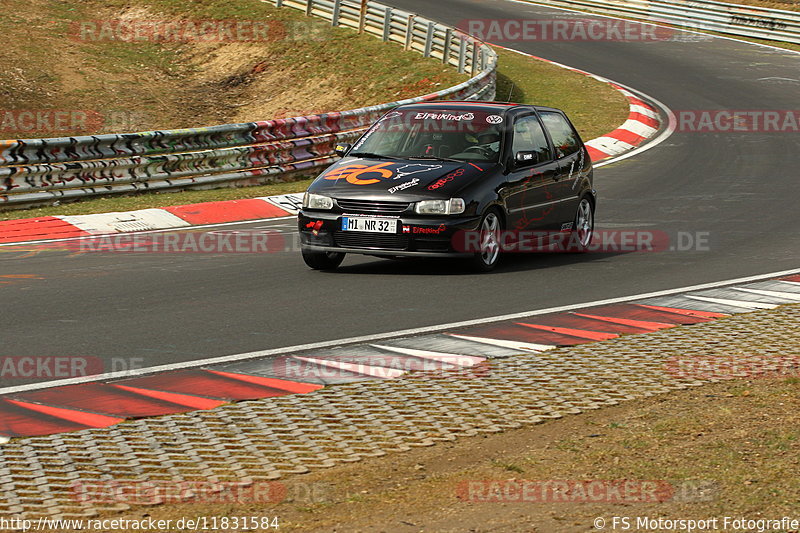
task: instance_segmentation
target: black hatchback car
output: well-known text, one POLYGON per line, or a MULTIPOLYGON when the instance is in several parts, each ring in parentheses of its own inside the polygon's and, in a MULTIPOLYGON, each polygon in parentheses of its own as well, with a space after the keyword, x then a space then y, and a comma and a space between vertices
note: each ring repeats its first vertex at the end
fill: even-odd
POLYGON ((593 187, 591 159, 578 134, 563 111, 546 107, 492 102, 437 102, 402 105, 384 115, 352 145, 338 145, 336 151, 344 157, 325 171, 308 187, 299 216, 302 256, 309 267, 326 270, 338 268, 347 252, 384 257, 417 256, 463 256, 478 270, 487 271, 496 267, 502 251, 531 249, 519 244, 525 241, 568 237, 573 250, 586 249, 592 238, 596 197, 593 187))

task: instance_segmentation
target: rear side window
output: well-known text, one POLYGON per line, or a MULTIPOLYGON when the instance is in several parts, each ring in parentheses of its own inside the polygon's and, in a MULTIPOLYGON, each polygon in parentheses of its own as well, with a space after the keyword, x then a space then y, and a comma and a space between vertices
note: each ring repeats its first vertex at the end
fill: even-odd
POLYGON ((536 116, 532 115, 519 118, 514 125, 512 149, 513 154, 522 151, 532 151, 538 153, 538 161, 543 162, 552 159, 549 147, 543 129, 536 116))
POLYGON ((580 142, 577 134, 564 116, 559 113, 551 112, 540 112, 543 123, 549 132, 559 158, 570 155, 576 152, 580 149, 580 142))

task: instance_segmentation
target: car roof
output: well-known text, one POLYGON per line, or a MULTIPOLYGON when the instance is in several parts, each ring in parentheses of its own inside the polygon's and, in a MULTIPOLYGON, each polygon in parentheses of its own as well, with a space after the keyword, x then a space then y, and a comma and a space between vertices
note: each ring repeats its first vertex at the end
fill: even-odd
POLYGON ((505 102, 489 101, 455 101, 439 100, 441 101, 423 102, 401 105, 397 109, 423 109, 427 110, 450 109, 456 107, 468 109, 479 110, 486 112, 503 113, 517 109, 535 109, 539 111, 552 111, 561 112, 560 110, 550 107, 505 102))

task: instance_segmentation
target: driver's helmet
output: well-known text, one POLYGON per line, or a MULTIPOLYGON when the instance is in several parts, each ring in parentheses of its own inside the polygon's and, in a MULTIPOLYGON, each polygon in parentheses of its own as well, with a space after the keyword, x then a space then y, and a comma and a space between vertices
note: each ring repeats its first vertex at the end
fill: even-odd
POLYGON ((481 133, 477 136, 478 144, 494 152, 499 152, 500 146, 500 136, 499 132, 492 130, 488 130, 481 133))

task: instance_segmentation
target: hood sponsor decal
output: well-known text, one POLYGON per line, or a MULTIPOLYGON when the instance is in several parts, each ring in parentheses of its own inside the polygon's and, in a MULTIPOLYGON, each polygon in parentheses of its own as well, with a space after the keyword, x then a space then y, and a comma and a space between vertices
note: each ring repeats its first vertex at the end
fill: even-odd
POLYGON ((415 178, 410 181, 406 182, 390 188, 387 190, 390 194, 410 188, 418 184, 420 180, 417 178, 415 178))
POLYGON ((324 180, 337 180, 343 178, 349 183, 355 185, 368 185, 378 183, 384 179, 388 179, 394 176, 394 172, 388 167, 392 163, 383 163, 374 165, 354 164, 349 164, 333 170, 324 176, 324 180))
POLYGON ((428 186, 428 190, 435 190, 440 188, 447 184, 449 182, 453 180, 453 177, 449 176, 448 177, 440 179, 428 186))
POLYGON ((447 184, 448 182, 452 181, 456 178, 461 176, 465 173, 463 169, 457 169, 449 174, 445 177, 438 180, 428 186, 428 190, 435 190, 440 188, 447 184))
POLYGON ((336 180, 343 179, 353 185, 372 185, 388 179, 397 180, 416 174, 434 172, 442 169, 444 165, 416 164, 401 164, 387 162, 371 165, 356 163, 348 164, 332 170, 322 177, 326 180, 336 180))
POLYGON ((400 179, 406 177, 410 175, 415 174, 422 172, 428 172, 441 169, 444 166, 439 165, 411 164, 402 166, 396 169, 397 175, 392 179, 400 179))

